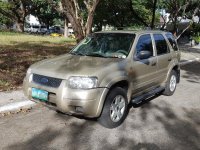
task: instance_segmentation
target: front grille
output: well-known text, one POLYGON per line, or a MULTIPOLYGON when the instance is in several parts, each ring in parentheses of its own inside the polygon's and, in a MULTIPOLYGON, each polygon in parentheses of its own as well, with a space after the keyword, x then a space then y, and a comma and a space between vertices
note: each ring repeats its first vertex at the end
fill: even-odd
POLYGON ((52 87, 56 88, 59 87, 62 81, 62 79, 55 78, 51 77, 43 76, 44 75, 33 74, 33 82, 34 82, 41 85, 52 87))

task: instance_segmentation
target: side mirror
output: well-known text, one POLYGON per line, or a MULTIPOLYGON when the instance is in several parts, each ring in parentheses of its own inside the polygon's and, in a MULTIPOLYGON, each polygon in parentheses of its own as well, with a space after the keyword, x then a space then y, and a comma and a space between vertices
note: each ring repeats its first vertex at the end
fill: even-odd
POLYGON ((144 50, 143 50, 138 53, 140 54, 137 54, 137 58, 138 58, 142 60, 143 59, 147 59, 151 57, 152 55, 152 53, 148 51, 144 50))

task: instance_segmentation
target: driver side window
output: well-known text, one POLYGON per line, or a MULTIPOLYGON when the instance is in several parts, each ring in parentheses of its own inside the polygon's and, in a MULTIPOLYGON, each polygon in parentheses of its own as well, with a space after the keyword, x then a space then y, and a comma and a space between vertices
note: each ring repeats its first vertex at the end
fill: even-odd
POLYGON ((141 51, 149 51, 151 55, 150 57, 154 56, 153 55, 153 51, 152 40, 150 34, 148 34, 140 36, 136 46, 136 58, 138 56, 141 51))

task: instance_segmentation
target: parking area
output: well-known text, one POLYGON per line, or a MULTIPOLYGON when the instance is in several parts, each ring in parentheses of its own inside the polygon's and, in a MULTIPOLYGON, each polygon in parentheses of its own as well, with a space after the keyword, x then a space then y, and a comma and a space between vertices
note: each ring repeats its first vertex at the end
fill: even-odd
POLYGON ((200 85, 199 87, 200 79, 200 62, 193 62, 182 67, 181 76, 181 83, 178 85, 177 90, 174 95, 170 97, 160 96, 153 99, 139 106, 135 106, 131 108, 128 116, 124 123, 119 127, 114 129, 106 129, 93 120, 87 120, 70 116, 59 114, 42 106, 39 106, 27 112, 8 116, 0 118, 0 149, 12 150, 31 149, 54 149, 52 150, 61 149, 79 149, 83 150, 88 149, 118 149, 155 150, 164 149, 168 150, 171 149, 180 150, 184 149, 191 150, 196 150, 200 149, 200 119, 199 115, 200 111, 200 85))

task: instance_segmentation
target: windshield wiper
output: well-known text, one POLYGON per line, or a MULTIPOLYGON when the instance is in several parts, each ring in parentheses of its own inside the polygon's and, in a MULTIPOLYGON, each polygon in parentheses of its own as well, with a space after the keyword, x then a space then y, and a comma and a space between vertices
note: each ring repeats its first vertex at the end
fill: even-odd
POLYGON ((117 56, 107 56, 107 58, 120 58, 117 56))
POLYGON ((105 56, 99 53, 93 53, 85 54, 78 52, 71 52, 70 54, 74 55, 87 56, 97 57, 110 58, 120 58, 117 56, 105 56))
POLYGON ((92 53, 90 54, 86 54, 86 56, 100 57, 107 58, 120 58, 117 56, 106 56, 99 53, 92 53))
POLYGON ((85 54, 78 52, 70 52, 70 54, 75 55, 86 56, 85 54))
POLYGON ((91 56, 98 57, 102 57, 106 58, 107 57, 103 55, 98 53, 93 53, 85 55, 87 56, 91 56))

